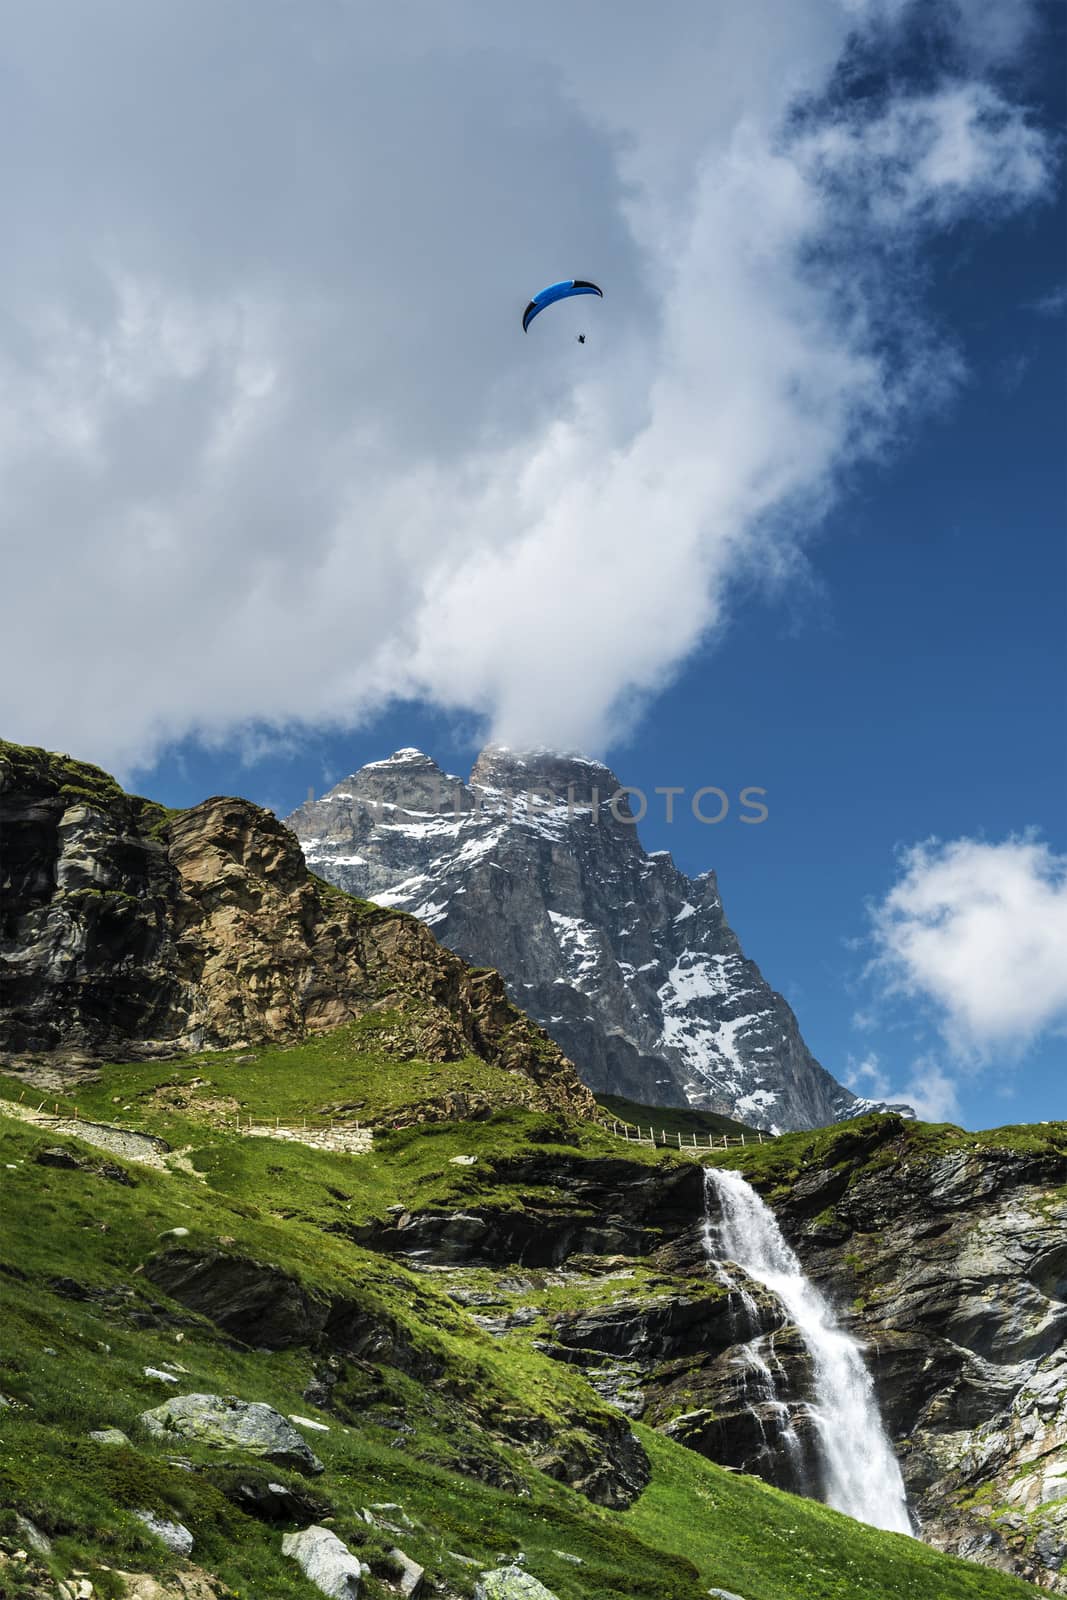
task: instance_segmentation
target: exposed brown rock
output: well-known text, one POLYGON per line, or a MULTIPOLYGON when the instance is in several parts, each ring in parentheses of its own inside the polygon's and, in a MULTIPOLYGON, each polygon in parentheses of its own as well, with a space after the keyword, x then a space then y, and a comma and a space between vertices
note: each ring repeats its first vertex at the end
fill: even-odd
POLYGON ((198 1049, 293 1042, 376 1012, 384 1019, 377 1045, 398 1055, 442 1062, 474 1054, 516 1075, 514 1099, 588 1115, 595 1107, 561 1050, 508 1001, 498 974, 473 968, 437 944, 429 930, 410 917, 361 902, 312 878, 295 837, 270 813, 242 799, 213 798, 176 816, 121 791, 105 773, 59 756, 0 744, 0 1049, 14 1057, 42 1056, 46 1071, 61 1062, 177 1054, 198 1049))

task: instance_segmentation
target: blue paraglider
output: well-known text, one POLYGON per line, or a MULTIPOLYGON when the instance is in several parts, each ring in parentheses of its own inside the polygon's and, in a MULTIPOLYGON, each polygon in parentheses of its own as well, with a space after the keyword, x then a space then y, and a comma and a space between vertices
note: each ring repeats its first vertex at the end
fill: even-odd
POLYGON ((558 301, 579 295, 595 295, 603 298, 603 291, 595 284, 586 280, 571 279, 555 283, 540 291, 528 304, 523 314, 522 323, 524 332, 528 330, 530 324, 540 312, 558 301))

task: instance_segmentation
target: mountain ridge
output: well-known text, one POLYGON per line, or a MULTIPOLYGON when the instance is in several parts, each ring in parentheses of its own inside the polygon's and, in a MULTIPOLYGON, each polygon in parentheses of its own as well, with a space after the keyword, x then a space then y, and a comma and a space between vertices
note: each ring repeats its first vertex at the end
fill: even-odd
POLYGON ((809 1052, 791 1008, 746 955, 725 916, 714 870, 689 879, 665 851, 646 853, 640 843, 631 794, 604 763, 548 750, 517 751, 493 744, 479 753, 468 781, 445 772, 427 755, 411 746, 360 769, 287 817, 315 871, 352 893, 412 912, 463 958, 501 970, 512 998, 545 1027, 596 1092, 615 1093, 644 1103, 700 1107, 768 1128, 812 1128, 873 1109, 911 1110, 862 1099, 833 1079, 809 1052))

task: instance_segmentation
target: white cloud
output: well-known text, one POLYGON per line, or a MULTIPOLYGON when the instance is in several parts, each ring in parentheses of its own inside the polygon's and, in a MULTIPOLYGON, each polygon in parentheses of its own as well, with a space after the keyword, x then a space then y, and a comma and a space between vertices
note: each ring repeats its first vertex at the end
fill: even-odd
POLYGON ((1067 856, 1059 856, 1034 836, 1024 836, 995 843, 965 838, 945 843, 935 840, 909 849, 902 857, 900 878, 871 915, 877 955, 872 970, 890 995, 902 996, 929 1008, 947 1044, 960 1056, 979 1061, 1017 1058, 1043 1034, 1067 1028, 1067 856))
POLYGON ((188 732, 216 739, 256 726, 350 721, 403 694, 478 712, 503 739, 595 747, 662 686, 699 641, 723 623, 739 573, 781 586, 796 574, 802 538, 837 493, 841 475, 959 383, 963 366, 925 315, 906 264, 930 234, 968 213, 996 217, 1036 198, 1048 183, 1048 145, 1020 108, 965 71, 995 14, 978 3, 941 8, 966 47, 939 88, 899 89, 866 106, 831 101, 787 132, 799 96, 818 104, 857 26, 906 27, 909 7, 778 0, 721 8, 681 0, 671 29, 649 8, 542 6, 535 30, 521 14, 464 0, 366 13, 234 1, 161 11, 120 1, 57 19, 48 0, 12 21, 0 132, 9 243, 0 266, 0 461, 6 606, 0 650, 0 721, 6 734, 128 768, 188 732), (607 300, 556 311, 524 339, 517 313, 538 283, 573 270, 605 281, 607 300))
POLYGON ((1041 316, 1056 317, 1062 316, 1067 309, 1067 283, 1058 286, 1029 304, 1027 308, 1034 311, 1041 316))
POLYGON ((995 214, 1014 211, 1028 204, 1044 186, 1048 170, 1047 140, 1015 107, 987 84, 972 82, 949 82, 933 93, 897 97, 877 119, 839 118, 808 133, 798 144, 802 157, 828 184, 843 186, 849 206, 862 205, 876 224, 889 229, 921 223, 944 227, 964 213, 987 210, 995 214))
POLYGON ((957 1078, 947 1072, 934 1061, 927 1058, 920 1058, 914 1062, 904 1087, 890 1096, 894 1101, 902 1100, 911 1105, 920 1119, 931 1122, 959 1122, 961 1117, 957 1078))
POLYGON ((935 1122, 959 1120, 958 1081, 929 1057, 920 1057, 913 1062, 907 1081, 902 1087, 894 1087, 894 1079, 884 1070, 877 1053, 869 1052, 859 1061, 849 1057, 845 1078, 846 1085, 860 1097, 910 1105, 921 1120, 935 1122))

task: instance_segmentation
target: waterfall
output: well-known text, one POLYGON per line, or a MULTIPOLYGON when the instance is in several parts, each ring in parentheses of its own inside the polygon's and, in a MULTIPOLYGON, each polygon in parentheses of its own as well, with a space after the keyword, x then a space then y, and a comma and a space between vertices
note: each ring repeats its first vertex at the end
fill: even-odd
MULTIPOLYGON (((814 1370, 814 1396, 810 1408, 823 1477, 822 1498, 833 1508, 875 1527, 902 1533, 912 1533, 901 1472, 880 1418, 872 1381, 857 1343, 838 1326, 830 1307, 804 1273, 801 1263, 783 1236, 772 1213, 739 1173, 709 1168, 705 1170, 705 1199, 716 1198, 722 1219, 713 1225, 711 1204, 706 1205, 704 1241, 709 1261, 718 1265, 722 1258, 734 1263, 778 1298, 808 1349, 814 1370)), ((758 1358, 758 1352, 749 1346, 749 1359, 758 1358)))

